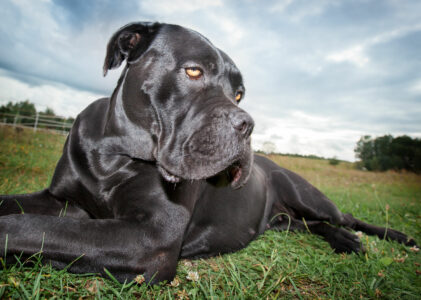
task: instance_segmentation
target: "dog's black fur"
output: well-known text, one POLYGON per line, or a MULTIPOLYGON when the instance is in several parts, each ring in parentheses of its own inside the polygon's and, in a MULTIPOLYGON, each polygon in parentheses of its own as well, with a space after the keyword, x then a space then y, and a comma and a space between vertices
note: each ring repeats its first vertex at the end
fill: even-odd
POLYGON ((358 237, 340 226, 412 245, 414 241, 397 231, 367 224, 339 211, 327 197, 298 175, 280 167, 266 158, 253 155, 250 146, 250 134, 254 125, 251 117, 238 106, 238 101, 245 93, 241 74, 231 59, 197 32, 174 25, 154 23, 132 23, 122 28, 113 35, 108 45, 103 74, 127 61, 126 65, 111 97, 98 100, 86 108, 77 118, 68 137, 49 188, 34 194, 0 196, 0 253, 3 257, 7 234, 7 262, 13 262, 14 254, 25 258, 42 249, 43 260, 60 269, 73 262, 69 270, 73 272, 103 272, 106 267, 119 281, 130 280, 140 274, 156 282, 174 278, 178 258, 206 257, 240 249, 268 229, 309 230, 324 237, 337 252, 358 252, 362 250, 358 237))

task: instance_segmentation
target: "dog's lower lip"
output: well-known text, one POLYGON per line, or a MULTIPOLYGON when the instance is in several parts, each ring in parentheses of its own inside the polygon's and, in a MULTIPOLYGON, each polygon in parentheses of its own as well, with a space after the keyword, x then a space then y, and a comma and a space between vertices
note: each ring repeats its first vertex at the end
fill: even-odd
POLYGON ((164 178, 167 181, 172 183, 176 183, 180 182, 181 178, 169 172, 164 168, 162 166, 158 166, 159 169, 161 174, 164 178))
POLYGON ((242 171, 241 167, 237 166, 234 166, 230 171, 231 175, 233 179, 233 182, 237 182, 240 179, 242 171))
POLYGON ((240 164, 239 163, 235 163, 229 167, 228 172, 229 176, 231 180, 231 184, 233 184, 237 183, 240 179, 242 175, 242 168, 240 164))

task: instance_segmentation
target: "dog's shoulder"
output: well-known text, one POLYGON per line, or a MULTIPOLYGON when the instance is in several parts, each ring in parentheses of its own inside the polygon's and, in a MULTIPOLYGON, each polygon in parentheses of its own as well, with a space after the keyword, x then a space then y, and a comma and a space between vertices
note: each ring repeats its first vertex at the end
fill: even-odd
POLYGON ((109 106, 110 100, 108 97, 104 97, 96 100, 87 106, 83 111, 79 113, 78 118, 90 117, 96 115, 100 115, 107 112, 109 106))
POLYGON ((99 129, 104 129, 107 118, 109 108, 110 98, 101 98, 96 100, 90 104, 82 111, 78 114, 73 125, 71 132, 74 133, 81 130, 83 131, 83 136, 90 135, 90 131, 98 132, 99 129))

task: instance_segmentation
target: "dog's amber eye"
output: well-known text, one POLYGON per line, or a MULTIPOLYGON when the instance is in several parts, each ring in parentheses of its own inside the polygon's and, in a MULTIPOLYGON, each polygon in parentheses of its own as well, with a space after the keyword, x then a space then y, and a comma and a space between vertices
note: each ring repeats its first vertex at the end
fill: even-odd
POLYGON ((241 92, 237 92, 235 96, 235 99, 238 103, 242 98, 243 93, 241 92))
POLYGON ((201 69, 196 67, 190 67, 185 69, 186 74, 188 75, 190 79, 194 79, 195 80, 200 78, 201 76, 202 78, 203 73, 201 69))

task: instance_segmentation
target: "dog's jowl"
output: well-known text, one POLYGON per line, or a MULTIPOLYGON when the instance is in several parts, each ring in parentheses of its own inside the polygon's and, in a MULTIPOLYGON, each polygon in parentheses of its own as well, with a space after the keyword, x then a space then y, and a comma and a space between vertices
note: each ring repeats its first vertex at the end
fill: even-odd
POLYGON ((111 97, 97 100, 79 114, 69 134, 50 186, 44 190, 33 194, 0 196, 0 256, 7 256, 7 263, 13 263, 16 255, 24 259, 41 250, 43 260, 60 269, 71 264, 69 271, 103 273, 105 268, 119 280, 131 280, 140 274, 153 282, 173 279, 178 259, 204 257, 235 251, 244 247, 267 229, 309 230, 324 237, 337 252, 358 252, 363 250, 357 236, 347 230, 353 229, 411 245, 416 243, 400 232, 367 224, 339 211, 327 197, 298 175, 280 167, 266 158, 252 154, 250 136, 254 126, 253 118, 239 106, 245 97, 245 89, 240 71, 229 57, 199 33, 179 26, 156 23, 132 23, 118 30, 109 40, 104 66, 104 74, 126 62, 121 76, 111 97))

